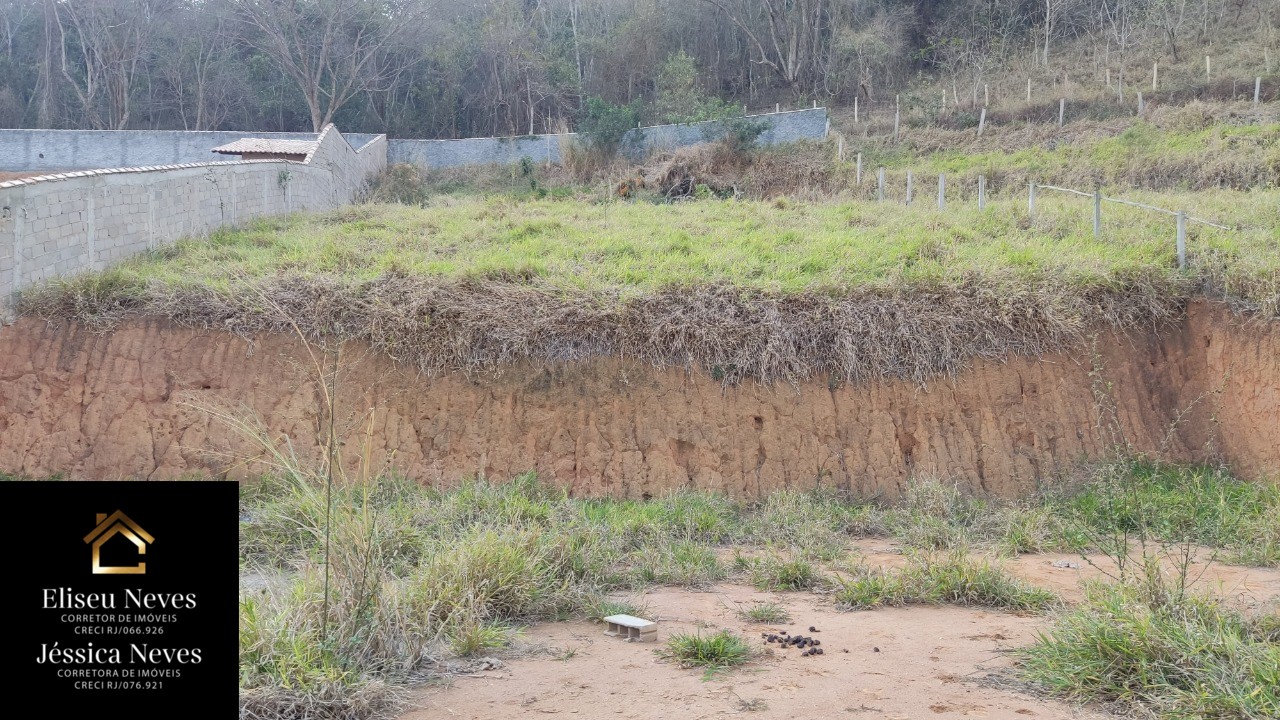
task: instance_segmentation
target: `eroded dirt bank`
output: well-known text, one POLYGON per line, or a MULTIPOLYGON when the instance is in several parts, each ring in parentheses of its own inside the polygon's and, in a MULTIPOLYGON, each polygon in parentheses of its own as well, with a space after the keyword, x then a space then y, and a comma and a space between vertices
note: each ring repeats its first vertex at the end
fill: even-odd
MULTIPOLYGON (((954 379, 940 377, 925 388, 901 380, 834 386, 822 381, 768 387, 752 383, 726 388, 703 372, 661 371, 613 360, 547 368, 516 365, 495 376, 451 374, 430 379, 399 367, 389 358, 349 345, 343 350, 338 385, 339 426, 347 429, 347 454, 362 454, 424 481, 447 484, 478 473, 501 479, 531 469, 579 494, 640 495, 686 485, 752 495, 784 487, 826 485, 896 494, 913 474, 935 474, 1002 497, 1025 493, 1120 443, 1176 461, 1224 458, 1244 478, 1275 477, 1280 471, 1280 327, 1242 324, 1221 306, 1196 302, 1181 325, 1142 335, 1102 334, 1092 348, 1001 363, 981 361, 954 379)), ((208 412, 219 407, 245 419, 260 418, 304 458, 318 455, 320 393, 307 354, 295 337, 261 336, 251 343, 224 333, 189 330, 162 321, 134 322, 103 336, 77 325, 27 318, 0 330, 0 472, 37 476, 169 478, 213 473, 248 474, 255 446, 208 412)))

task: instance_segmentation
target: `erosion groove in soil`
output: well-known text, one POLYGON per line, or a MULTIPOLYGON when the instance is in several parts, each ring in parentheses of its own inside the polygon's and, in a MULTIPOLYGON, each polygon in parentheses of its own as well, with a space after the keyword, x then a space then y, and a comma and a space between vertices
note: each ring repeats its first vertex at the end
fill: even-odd
MULTIPOLYGON (((1273 323, 1246 324, 1221 305, 1194 301, 1181 321, 1152 332, 1102 331, 1086 345, 1040 356, 976 361, 953 378, 937 378, 925 385, 891 378, 844 385, 816 379, 794 384, 725 383, 705 374, 601 359, 549 366, 516 363, 495 374, 450 373, 429 378, 355 342, 343 347, 338 385, 339 427, 348 430, 347 453, 361 453, 424 482, 449 485, 466 476, 510 477, 529 469, 579 495, 643 496, 686 485, 753 497, 783 487, 833 486, 868 494, 896 495, 914 475, 933 475, 1000 497, 1022 496, 1117 447, 1178 461, 1226 461, 1241 477, 1273 478, 1280 469, 1280 332, 1273 323)), ((165 478, 222 474, 246 478, 264 469, 242 459, 257 454, 250 444, 207 412, 213 406, 262 421, 304 457, 319 457, 319 394, 306 349, 289 334, 259 334, 251 341, 226 333, 183 328, 162 320, 132 320, 103 335, 71 322, 26 318, 0 332, 0 472, 38 477, 61 474, 74 478, 165 478)))

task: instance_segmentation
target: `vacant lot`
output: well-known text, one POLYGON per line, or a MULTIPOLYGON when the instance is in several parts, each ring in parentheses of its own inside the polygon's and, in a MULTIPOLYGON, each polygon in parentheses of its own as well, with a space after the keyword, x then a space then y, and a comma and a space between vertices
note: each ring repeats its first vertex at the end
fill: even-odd
POLYGON ((327 499, 321 480, 297 468, 280 478, 246 486, 242 498, 241 693, 245 712, 265 718, 288 709, 315 717, 368 717, 410 711, 409 717, 516 717, 529 712, 656 717, 676 704, 698 715, 759 710, 766 717, 790 716, 798 702, 815 718, 867 711, 886 716, 955 712, 1071 717, 1071 706, 1047 698, 1107 702, 1168 717, 1265 718, 1279 710, 1280 636, 1280 492, 1274 486, 1242 484, 1213 469, 1124 464, 1099 468, 1081 488, 1065 487, 1027 504, 994 503, 965 496, 944 484, 922 480, 899 505, 887 506, 826 493, 778 493, 752 505, 692 490, 645 501, 575 500, 527 475, 505 484, 469 482, 453 490, 432 490, 389 478, 333 488, 331 549, 325 557, 327 499), (662 621, 659 645, 633 645, 603 637, 593 621, 619 611, 662 621), (822 656, 804 656, 761 635, 802 634, 821 640, 822 656), (324 567, 330 571, 333 600, 325 602, 324 567), (714 636, 732 641, 686 651, 714 636), (426 682, 430 685, 407 694, 397 689, 426 682))

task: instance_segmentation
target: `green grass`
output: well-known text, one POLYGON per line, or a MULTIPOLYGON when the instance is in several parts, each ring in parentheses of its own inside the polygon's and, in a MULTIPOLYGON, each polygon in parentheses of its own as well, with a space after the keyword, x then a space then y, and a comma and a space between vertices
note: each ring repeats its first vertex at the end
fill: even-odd
POLYGON ((865 568, 857 569, 852 578, 841 580, 835 595, 837 605, 852 610, 915 604, 941 604, 988 607, 1027 612, 1041 612, 1055 605, 1058 599, 1053 593, 1012 577, 997 566, 960 555, 952 555, 942 559, 925 558, 916 560, 904 568, 888 570, 865 568))
MULTIPOLYGON (((1107 207, 1104 239, 1094 239, 1087 200, 1044 196, 1035 221, 1028 221, 1023 195, 992 202, 984 214, 958 195, 970 190, 958 187, 946 213, 931 209, 926 196, 913 208, 857 202, 777 203, 758 201, 710 201, 664 205, 620 202, 590 203, 574 200, 516 201, 500 197, 445 197, 426 207, 358 206, 329 213, 260 221, 242 230, 217 232, 210 239, 186 241, 78 281, 96 301, 145 292, 148 281, 176 288, 203 286, 226 290, 244 279, 332 274, 357 282, 393 272, 440 279, 536 279, 558 288, 636 292, 700 284, 727 284, 773 292, 834 291, 880 283, 910 283, 971 276, 1052 276, 1077 285, 1115 282, 1140 267, 1174 272, 1173 224, 1169 218, 1128 208, 1107 207)), ((1280 269, 1280 235, 1274 226, 1278 192, 1239 193, 1222 191, 1180 195, 1132 194, 1132 198, 1239 225, 1239 232, 1194 227, 1190 249, 1223 257, 1233 270, 1257 276, 1280 269)))
POLYGON ((1112 702, 1153 711, 1160 718, 1176 719, 1253 720, 1280 717, 1280 620, 1274 615, 1247 616, 1208 597, 1190 596, 1174 602, 1154 602, 1135 588, 1116 585, 1093 586, 1085 602, 1063 614, 1035 644, 1021 652, 1024 671, 1028 677, 1053 692, 1079 700, 1112 702))
POLYGON ((707 636, 689 633, 678 633, 671 636, 663 654, 687 667, 702 667, 707 669, 709 673, 745 663, 751 658, 751 648, 743 637, 727 630, 722 630, 714 634, 707 636))
POLYGON ((777 624, 789 622, 791 618, 790 614, 784 606, 773 602, 757 602, 747 609, 739 611, 740 616, 745 620, 752 622, 764 624, 777 624))

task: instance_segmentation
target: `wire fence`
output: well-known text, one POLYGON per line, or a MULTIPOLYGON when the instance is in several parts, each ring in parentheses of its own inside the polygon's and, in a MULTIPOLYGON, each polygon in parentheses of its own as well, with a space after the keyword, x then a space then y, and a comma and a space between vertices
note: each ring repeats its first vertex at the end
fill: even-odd
MULTIPOLYGON (((1176 246, 1179 269, 1186 269, 1186 240, 1188 223, 1194 223, 1229 231, 1236 229, 1230 226, 1189 215, 1185 210, 1174 210, 1135 201, 1105 196, 1100 189, 1088 192, 1070 188, 1033 182, 1028 184, 1028 215, 1034 219, 1037 209, 1037 193, 1043 189, 1092 199, 1093 236, 1101 239, 1103 228, 1103 203, 1124 205, 1175 217, 1176 246)), ((937 181, 937 206, 939 210, 947 209, 947 179, 945 173, 939 173, 937 181)), ((979 211, 985 211, 987 203, 987 180, 984 174, 977 177, 977 203, 979 211)), ((880 166, 876 173, 876 200, 883 203, 886 196, 886 167, 880 166)), ((914 176, 911 170, 906 170, 906 195, 905 204, 911 205, 914 198, 914 176)), ((856 163, 856 183, 862 185, 862 158, 859 152, 856 163)))

